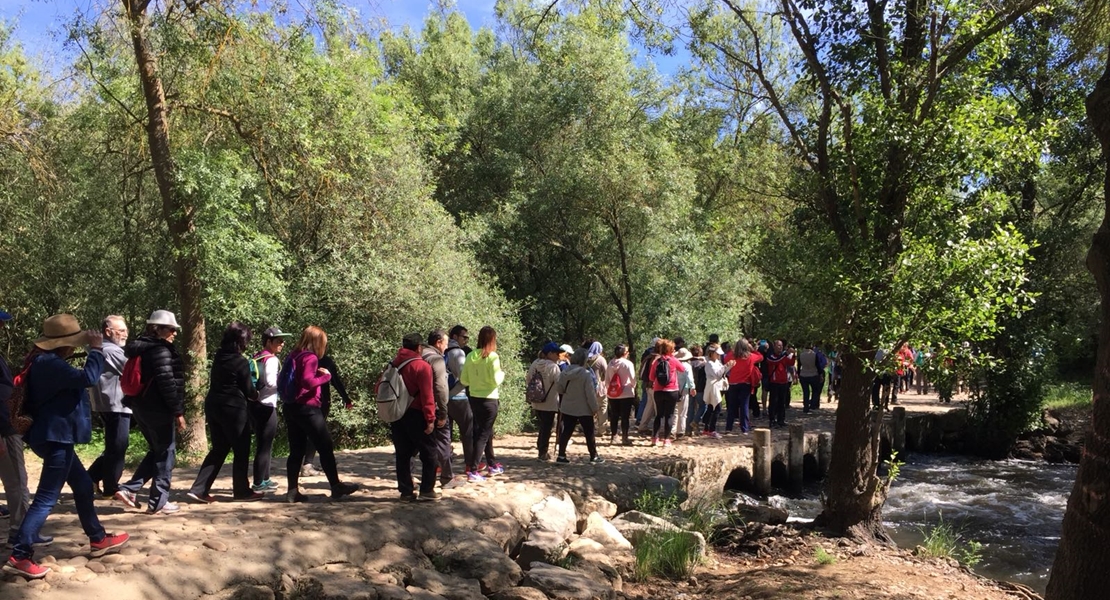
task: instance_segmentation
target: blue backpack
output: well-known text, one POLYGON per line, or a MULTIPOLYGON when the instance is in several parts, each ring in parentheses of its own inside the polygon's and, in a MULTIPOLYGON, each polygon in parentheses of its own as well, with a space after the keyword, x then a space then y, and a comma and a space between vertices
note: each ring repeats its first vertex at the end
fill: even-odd
POLYGON ((278 376, 277 383, 277 389, 278 395, 282 402, 286 404, 290 404, 295 403, 295 393, 296 369, 292 353, 284 362, 278 376))

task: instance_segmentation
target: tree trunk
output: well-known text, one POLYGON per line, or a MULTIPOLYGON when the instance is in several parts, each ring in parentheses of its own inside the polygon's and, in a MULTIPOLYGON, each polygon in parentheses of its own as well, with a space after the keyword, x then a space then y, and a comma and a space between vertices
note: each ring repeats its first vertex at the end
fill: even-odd
MULTIPOLYGON (((1084 448, 1076 480, 1065 513, 1060 544, 1053 563, 1046 593, 1047 600, 1084 600, 1106 597, 1105 570, 1110 563, 1110 169, 1107 169, 1104 185, 1104 217, 1087 255, 1087 266, 1095 278, 1101 301, 1101 320, 1093 386, 1093 413, 1090 428, 1084 436, 1084 448)), ((1110 154, 1110 57, 1106 69, 1086 101, 1087 114, 1103 149, 1104 161, 1110 154)))
POLYGON ((875 541, 887 544, 892 542, 882 526, 881 508, 886 496, 886 485, 876 475, 879 461, 879 429, 882 413, 871 409, 870 395, 873 377, 857 354, 844 352, 841 356, 843 370, 829 473, 823 500, 823 510, 815 523, 840 535, 849 535, 868 541, 875 541))
POLYGON ((207 451, 202 391, 205 384, 206 348, 206 332, 202 306, 202 289, 198 275, 199 261, 195 239, 195 207, 185 200, 177 185, 177 174, 170 147, 168 115, 163 85, 158 72, 157 61, 146 34, 148 0, 122 0, 129 23, 134 52, 148 114, 146 129, 152 164, 162 203, 162 211, 171 236, 177 296, 179 300, 183 342, 186 349, 184 359, 186 374, 186 405, 190 426, 180 445, 188 452, 202 454, 207 451))

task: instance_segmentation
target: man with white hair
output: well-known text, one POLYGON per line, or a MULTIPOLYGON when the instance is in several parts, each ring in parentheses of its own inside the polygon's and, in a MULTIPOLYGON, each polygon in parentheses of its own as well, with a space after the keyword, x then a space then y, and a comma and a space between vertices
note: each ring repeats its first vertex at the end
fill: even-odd
POLYGON ((105 451, 87 469, 90 477, 102 496, 112 498, 118 490, 119 480, 122 474, 128 445, 132 410, 123 405, 123 393, 120 386, 120 378, 127 360, 123 348, 127 341, 129 333, 125 320, 119 315, 110 315, 102 321, 103 353, 105 357, 105 368, 96 386, 92 388, 91 407, 99 416, 104 428, 105 451))

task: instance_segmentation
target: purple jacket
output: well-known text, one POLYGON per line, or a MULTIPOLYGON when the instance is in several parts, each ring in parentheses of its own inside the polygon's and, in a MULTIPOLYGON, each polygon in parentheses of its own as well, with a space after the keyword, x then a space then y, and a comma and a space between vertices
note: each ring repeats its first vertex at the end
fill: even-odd
POLYGON ((319 366, 319 359, 314 353, 303 350, 292 353, 289 359, 293 361, 295 371, 294 382, 294 396, 296 404, 303 404, 316 407, 321 407, 320 397, 321 393, 321 387, 329 382, 332 374, 316 374, 319 366))

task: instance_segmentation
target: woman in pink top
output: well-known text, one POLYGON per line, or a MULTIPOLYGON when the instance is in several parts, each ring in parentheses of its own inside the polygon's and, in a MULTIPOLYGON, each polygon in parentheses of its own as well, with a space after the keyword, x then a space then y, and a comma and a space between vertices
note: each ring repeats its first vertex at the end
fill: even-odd
POLYGON ((757 351, 753 351, 750 344, 744 339, 740 339, 735 343, 734 350, 725 357, 725 362, 734 361, 735 363, 728 375, 729 388, 726 394, 727 411, 726 422, 726 432, 731 432, 738 418, 742 433, 749 433, 752 428, 749 415, 749 401, 753 388, 754 378, 758 372, 758 363, 763 360, 763 355, 757 351))
POLYGON ((653 429, 652 446, 656 446, 659 442, 660 434, 662 434, 664 448, 671 445, 670 433, 673 429, 675 407, 681 398, 679 373, 686 370, 686 366, 675 358, 675 343, 668 339, 661 339, 656 346, 658 356, 652 364, 649 374, 654 396, 656 411, 653 429))
POLYGON ((300 339, 287 359, 278 377, 279 389, 289 370, 293 370, 291 402, 284 402, 283 413, 287 426, 290 452, 287 462, 288 502, 304 502, 308 498, 299 491, 298 480, 305 453, 306 441, 311 439, 319 454, 322 468, 331 486, 331 497, 335 499, 351 494, 358 489, 358 484, 346 483, 339 480, 332 442, 320 403, 320 388, 331 380, 331 375, 328 370, 319 366, 319 358, 325 355, 327 344, 327 333, 317 326, 308 326, 303 331, 300 339))

